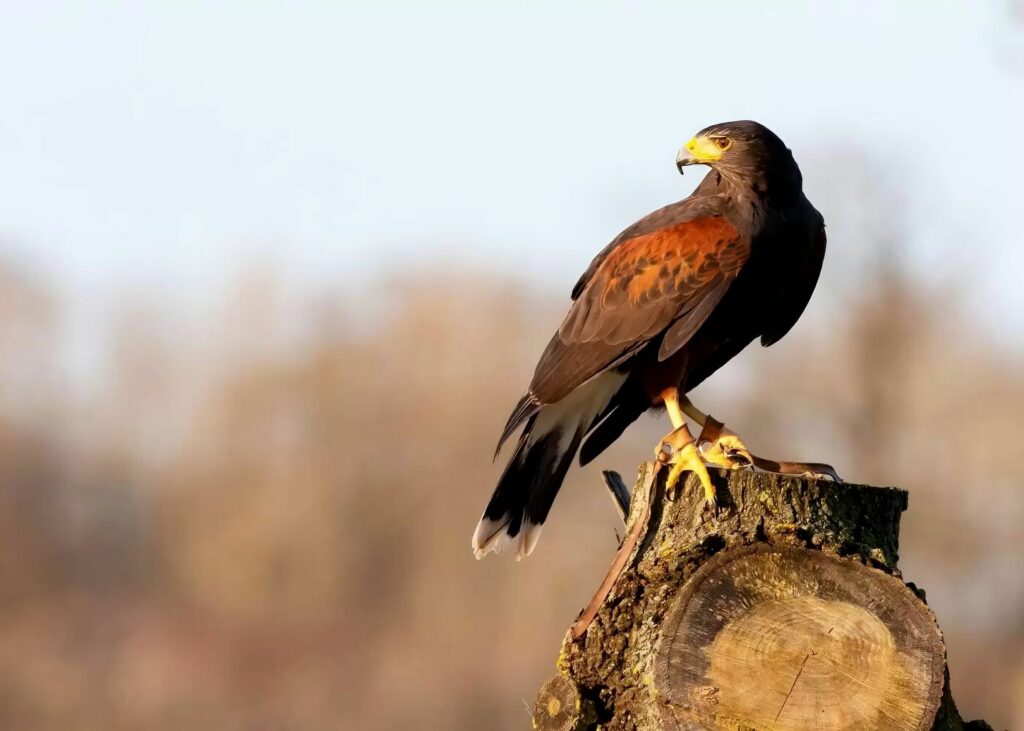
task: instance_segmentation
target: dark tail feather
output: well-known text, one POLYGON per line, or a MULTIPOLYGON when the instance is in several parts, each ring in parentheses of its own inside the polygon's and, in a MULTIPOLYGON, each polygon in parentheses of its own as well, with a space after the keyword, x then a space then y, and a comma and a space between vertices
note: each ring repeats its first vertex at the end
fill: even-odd
POLYGON ((539 537, 540 531, 579 446, 582 436, 581 430, 569 437, 557 428, 531 443, 530 438, 536 417, 530 416, 514 454, 501 477, 474 535, 472 545, 477 558, 517 543, 517 560, 531 553, 539 537))
POLYGON ((529 391, 520 400, 509 417, 497 444, 493 459, 496 459, 504 443, 521 424, 535 415, 540 410, 541 405, 529 391))

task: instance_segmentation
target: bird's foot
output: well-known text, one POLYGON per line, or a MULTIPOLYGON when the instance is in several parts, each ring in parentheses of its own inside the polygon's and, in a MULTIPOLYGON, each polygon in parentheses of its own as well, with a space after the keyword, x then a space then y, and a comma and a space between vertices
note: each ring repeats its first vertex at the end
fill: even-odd
POLYGON ((731 431, 723 428, 721 435, 714 442, 703 438, 699 443, 699 449, 703 458, 706 462, 716 466, 731 470, 753 467, 755 458, 738 435, 731 431))
POLYGON ((704 424, 697 441, 698 448, 704 461, 715 466, 731 470, 753 467, 755 458, 737 434, 726 428, 724 424, 707 414, 704 418, 704 424))
POLYGON ((661 440, 656 451, 656 458, 660 464, 670 464, 671 468, 666 481, 667 494, 674 494, 683 472, 692 472, 697 476, 704 489, 706 504, 713 509, 717 509, 717 498, 716 491, 706 467, 687 427, 684 425, 674 431, 661 440))
POLYGON ((706 416, 704 426, 697 440, 698 447, 705 462, 720 467, 732 470, 746 468, 755 468, 762 471, 791 475, 797 475, 814 479, 828 479, 838 482, 843 482, 832 466, 822 463, 780 462, 759 457, 751 452, 737 435, 711 416, 706 416))

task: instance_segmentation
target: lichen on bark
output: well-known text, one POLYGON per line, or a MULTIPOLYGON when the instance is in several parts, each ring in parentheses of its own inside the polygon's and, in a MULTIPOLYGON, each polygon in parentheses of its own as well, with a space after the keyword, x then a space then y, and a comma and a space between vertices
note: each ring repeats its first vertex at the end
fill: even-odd
MULTIPOLYGON (((651 483, 645 479, 653 465, 642 465, 633 495, 627 533, 644 514, 645 500, 650 499, 651 509, 640 540, 585 633, 576 640, 568 633, 557 662, 559 674, 573 682, 583 697, 594 704, 597 727, 611 731, 644 731, 664 728, 659 717, 659 697, 654 666, 666 614, 688 580, 713 556, 723 551, 759 543, 816 550, 871 567, 898 578, 898 539, 900 514, 908 507, 906 491, 746 471, 712 473, 719 495, 719 510, 714 513, 704 506, 702 489, 692 476, 673 496, 665 496, 664 473, 651 483), (643 485, 652 484, 650 495, 644 494, 643 485)), ((940 710, 937 725, 943 714, 960 722, 946 687, 950 714, 940 710)), ((958 728, 951 720, 940 728, 958 728)))

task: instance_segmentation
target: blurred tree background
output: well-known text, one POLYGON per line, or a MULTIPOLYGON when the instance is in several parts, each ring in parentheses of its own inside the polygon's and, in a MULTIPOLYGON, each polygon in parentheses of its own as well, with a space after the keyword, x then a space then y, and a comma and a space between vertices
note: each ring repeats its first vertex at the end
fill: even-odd
MULTIPOLYGON (((85 387, 62 378, 58 360, 65 313, 42 273, 7 265, 0 270, 0 567, 0 727, 14 729, 301 729, 373 728, 520 729, 530 722, 523 704, 550 673, 560 638, 603 574, 614 550, 616 518, 597 476, 602 467, 631 473, 667 426, 646 418, 591 468, 573 470, 534 557, 518 564, 505 555, 477 563, 469 550, 469 535, 501 467, 488 460, 495 438, 566 304, 565 292, 541 294, 524 282, 487 273, 409 270, 351 291, 311 291, 255 263, 196 321, 176 322, 173 303, 141 293, 125 297, 107 320, 101 368, 85 387)), ((825 181, 814 196, 830 222, 830 252, 821 284, 802 323, 770 351, 753 346, 696 395, 696 402, 741 431, 761 454, 831 461, 849 480, 901 485, 912 492, 901 543, 903 572, 926 589, 948 641, 954 691, 967 716, 984 716, 1002 727, 1024 724, 1024 582, 1018 556, 1024 537, 1024 464, 1016 458, 1024 432, 1024 355, 972 321, 960 303, 957 282, 926 283, 900 255, 899 208, 891 205, 880 228, 861 212, 900 198, 867 183, 873 174, 859 158, 825 153, 805 164, 808 179, 825 181)))
POLYGON ((752 115, 776 126, 798 154, 809 196, 828 221, 829 251, 819 288, 795 330, 771 350, 752 346, 693 396, 696 403, 737 430, 763 456, 831 462, 849 480, 909 488, 900 552, 904 575, 925 589, 947 639, 953 693, 964 715, 1004 728, 1024 727, 1024 461, 1024 363, 1019 221, 1011 209, 1020 192, 1022 0, 979 3, 682 5, 583 3, 573 12, 465 12, 454 0, 430 15, 393 3, 379 14, 304 2, 301 12, 248 3, 203 12, 179 2, 97 10, 7 5, 0 12, 0 189, 5 201, 0 226, 0 729, 33 730, 523 729, 529 722, 527 704, 551 672, 561 637, 602 578, 616 547, 617 519, 598 474, 609 467, 630 476, 668 426, 645 417, 593 465, 572 470, 533 557, 473 560, 469 538, 503 464, 489 461, 495 440, 566 306, 573 277, 621 226, 697 183, 675 177, 664 141, 693 133, 683 125, 752 115))

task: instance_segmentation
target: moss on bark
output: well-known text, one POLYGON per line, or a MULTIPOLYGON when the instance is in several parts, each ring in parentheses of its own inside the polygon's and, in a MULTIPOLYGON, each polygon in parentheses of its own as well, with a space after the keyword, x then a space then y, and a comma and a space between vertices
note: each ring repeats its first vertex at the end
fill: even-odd
MULTIPOLYGON (((651 510, 637 546, 585 633, 577 639, 568 634, 558 660, 558 674, 572 682, 584 700, 592 703, 597 716, 589 727, 614 731, 642 731, 666 728, 659 712, 659 691, 655 678, 655 663, 666 615, 690 578, 713 556, 725 550, 757 544, 798 547, 823 552, 901 578, 897 565, 900 514, 907 508, 907 492, 897 489, 844 484, 748 471, 711 473, 718 490, 720 507, 716 514, 704 507, 701 488, 692 476, 671 500, 665 496, 663 472, 653 483, 644 479, 653 465, 643 465, 633 493, 627 533, 644 514, 645 500, 651 500, 651 510), (652 484, 649 495, 644 494, 644 484, 652 484)), ((947 679, 943 703, 935 719, 934 729, 965 729, 949 694, 947 679)))

